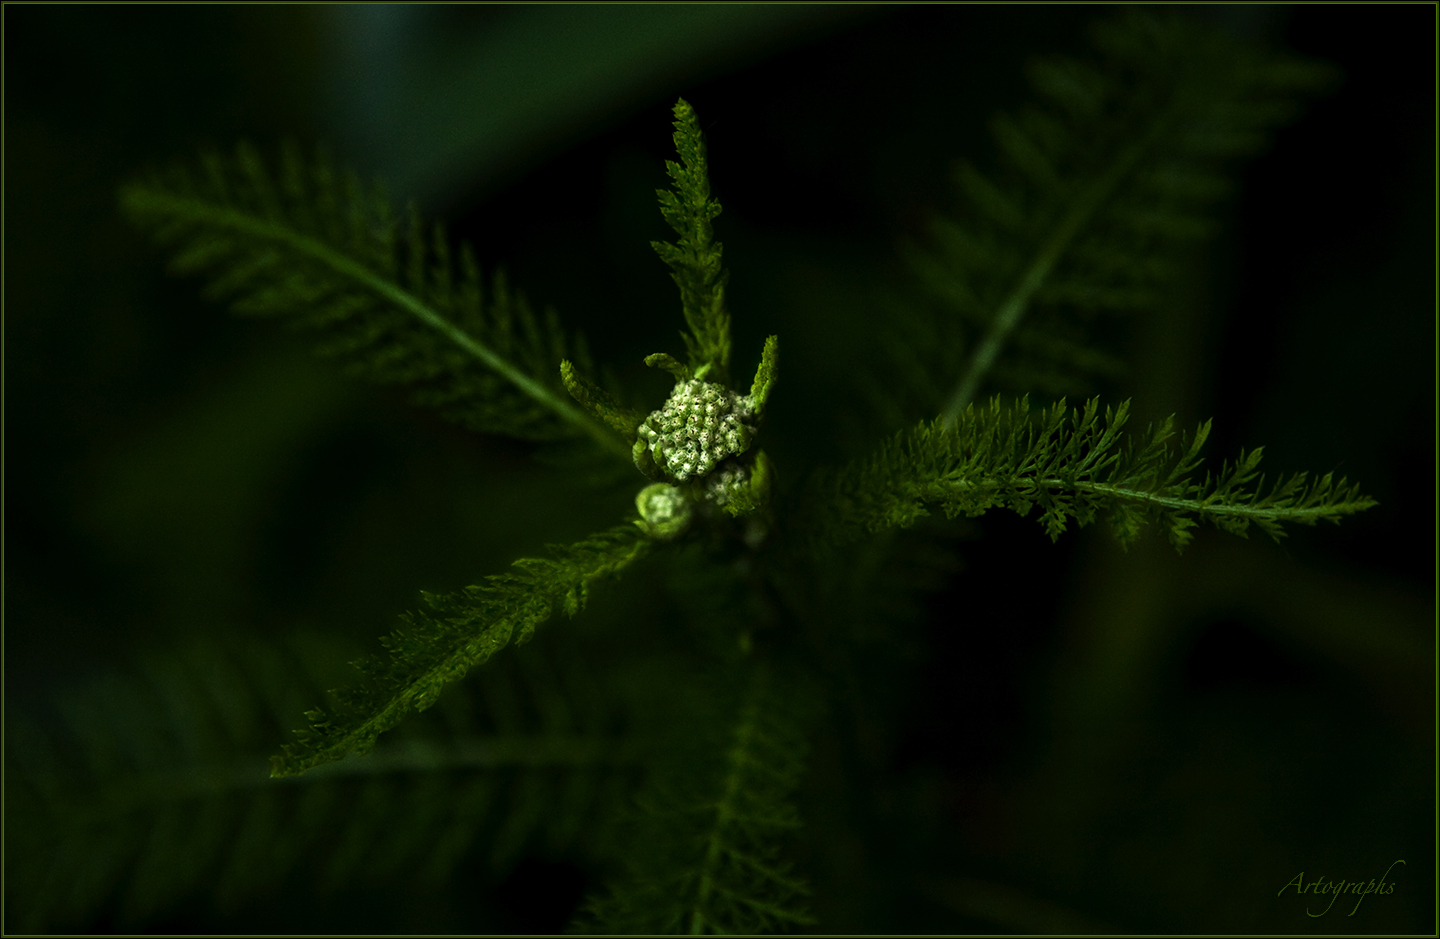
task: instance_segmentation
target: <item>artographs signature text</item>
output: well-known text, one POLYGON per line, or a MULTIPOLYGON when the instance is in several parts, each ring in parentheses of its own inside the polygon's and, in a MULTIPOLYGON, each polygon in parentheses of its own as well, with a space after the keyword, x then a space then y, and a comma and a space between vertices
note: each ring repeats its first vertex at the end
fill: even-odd
POLYGON ((1307 916, 1318 917, 1325 915, 1342 893, 1354 895, 1356 899, 1353 909, 1346 916, 1353 916, 1366 896, 1370 894, 1385 895, 1393 893, 1395 884, 1386 882, 1386 878, 1397 865, 1406 865, 1405 860, 1395 860, 1378 881, 1333 881, 1322 877, 1306 882, 1303 870, 1277 893, 1280 897, 1293 886, 1298 894, 1312 893, 1321 898, 1328 894, 1330 899, 1321 912, 1313 912, 1307 907, 1307 916))

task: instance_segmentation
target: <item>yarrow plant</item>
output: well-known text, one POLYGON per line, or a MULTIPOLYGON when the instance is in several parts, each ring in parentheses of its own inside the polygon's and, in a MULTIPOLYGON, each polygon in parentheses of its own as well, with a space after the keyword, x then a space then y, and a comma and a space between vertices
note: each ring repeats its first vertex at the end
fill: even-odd
MULTIPOLYGON (((416 399, 475 431, 577 446, 634 469, 636 516, 450 594, 430 595, 359 665, 359 680, 305 715, 307 724, 271 758, 271 776, 327 784, 380 763, 382 734, 438 702, 468 673, 483 688, 504 670, 490 660, 559 613, 579 615, 597 585, 669 555, 675 578, 694 586, 694 643, 659 671, 686 676, 661 709, 636 707, 633 727, 671 710, 676 724, 642 746, 570 725, 540 740, 501 738, 485 758, 568 773, 619 762, 635 768, 586 851, 611 878, 583 907, 574 927, 612 933, 777 931, 813 925, 806 881, 789 856, 803 832, 796 804, 809 741, 846 692, 817 664, 845 654, 846 633, 823 628, 840 614, 820 589, 820 560, 885 529, 905 528, 936 509, 950 518, 1003 509, 1036 517, 1050 536, 1106 518, 1124 545, 1156 522, 1180 550, 1200 520, 1242 535, 1252 524, 1278 539, 1285 524, 1334 521, 1375 504, 1344 480, 1300 474, 1263 485, 1257 449, 1207 472, 1201 452, 1210 424, 1183 436, 1169 420, 1133 433, 1127 403, 1031 406, 1006 376, 1087 368, 1075 316, 1137 311, 1163 304, 1177 254, 1202 226, 1231 157, 1251 147, 1327 75, 1316 65, 1236 46, 1185 22, 1130 13, 1097 29, 1098 62, 1048 61, 1032 74, 1043 105, 997 122, 1003 170, 990 176, 968 167, 958 176, 968 215, 937 220, 934 240, 910 259, 935 302, 893 326, 912 363, 894 386, 938 389, 876 450, 840 467, 775 467, 763 449, 767 401, 778 386, 779 339, 766 339, 748 391, 731 386, 730 314, 703 137, 695 111, 683 98, 673 108, 676 152, 659 208, 678 240, 653 245, 680 290, 685 361, 662 351, 644 360, 675 378, 667 400, 638 406, 591 362, 583 340, 532 309, 498 277, 484 284, 472 253, 320 157, 284 149, 277 170, 248 146, 127 185, 121 204, 135 222, 173 250, 176 270, 205 275, 244 314, 284 317, 322 338, 321 349, 367 377, 408 387, 416 399), (927 329, 947 343, 911 341, 927 329)), ((585 826, 556 789, 534 782, 518 840, 563 824, 572 840, 585 826)), ((444 837, 446 845, 481 836, 468 808, 444 837)), ((426 752, 433 765, 481 757, 458 746, 426 752)))

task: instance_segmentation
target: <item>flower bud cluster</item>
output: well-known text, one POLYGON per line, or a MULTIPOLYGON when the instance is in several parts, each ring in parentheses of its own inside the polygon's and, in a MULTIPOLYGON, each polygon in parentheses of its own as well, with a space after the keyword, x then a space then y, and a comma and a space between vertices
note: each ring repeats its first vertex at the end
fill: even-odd
POLYGON ((754 406, 749 396, 741 396, 721 385, 694 379, 677 383, 670 397, 661 409, 651 413, 637 429, 637 436, 646 442, 656 465, 670 477, 681 482, 710 473, 721 460, 745 452, 756 432, 754 406))
POLYGON ((737 493, 747 489, 750 485, 750 470, 743 465, 732 461, 721 466, 704 481, 706 499, 718 507, 725 507, 737 493))

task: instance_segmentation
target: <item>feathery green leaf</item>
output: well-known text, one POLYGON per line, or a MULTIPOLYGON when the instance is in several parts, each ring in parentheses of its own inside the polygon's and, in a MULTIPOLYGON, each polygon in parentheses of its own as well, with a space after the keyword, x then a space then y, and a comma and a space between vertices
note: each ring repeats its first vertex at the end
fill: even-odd
POLYGON ((638 412, 624 407, 604 389, 586 377, 569 360, 563 360, 560 367, 562 380, 567 391, 588 413, 621 435, 627 444, 633 444, 636 437, 636 429, 645 417, 638 412))
POLYGON ((486 583, 450 595, 421 594, 430 610, 402 615, 402 626, 382 641, 390 653, 388 657, 371 656, 356 663, 366 677, 365 686, 337 691, 337 705, 332 714, 319 709, 306 713, 312 727, 296 732, 299 738, 271 760, 273 777, 292 776, 352 753, 367 753, 381 733, 393 727, 412 711, 422 711, 434 704, 446 684, 460 678, 510 643, 526 643, 538 625, 560 609, 572 617, 585 605, 592 581, 614 574, 645 555, 652 544, 633 523, 604 531, 572 545, 552 548, 554 559, 523 559, 513 562, 518 571, 486 577, 486 583))
POLYGON ((658 368, 670 374, 679 382, 691 380, 697 370, 680 362, 669 354, 661 352, 649 355, 643 360, 647 367, 658 368))
MULTIPOLYGON (((767 665, 753 664, 747 687, 738 695, 720 740, 703 739, 720 751, 687 749, 675 755, 639 797, 641 836, 631 840, 629 879, 591 903, 582 924, 591 931, 613 934, 656 933, 723 934, 789 931, 813 922, 804 905, 808 889, 782 857, 783 844, 802 824, 793 802, 806 750, 795 690, 779 688, 767 665)), ((690 733, 697 737, 711 721, 700 717, 690 733)))
POLYGON ((750 395, 752 405, 757 413, 763 412, 767 399, 778 377, 778 336, 767 336, 762 352, 762 357, 751 386, 750 395))
POLYGON ((1101 414, 1097 398, 1080 410, 1068 409, 1064 401, 1032 416, 1027 399, 1007 408, 998 396, 986 408, 967 407, 952 427, 942 417, 898 434, 877 452, 837 473, 821 474, 809 492, 822 540, 848 540, 867 530, 908 525, 938 504, 949 518, 978 515, 999 506, 1027 515, 1033 506, 1041 510, 1039 520, 1053 540, 1073 521, 1082 526, 1107 512, 1122 544, 1133 542, 1149 518, 1158 517, 1178 551, 1192 539, 1190 529, 1201 519, 1243 537, 1252 523, 1278 540, 1284 523, 1312 524, 1365 510, 1377 504, 1344 480, 1327 475, 1309 484, 1304 473, 1280 479, 1266 492, 1257 469, 1262 451, 1241 452, 1235 463, 1197 481, 1193 478, 1210 425, 1203 422, 1192 438, 1181 437, 1176 447, 1173 417, 1166 419, 1137 437, 1121 433, 1129 415, 1128 401, 1101 414))
POLYGON ((681 293, 683 314, 690 333, 682 333, 692 372, 709 365, 711 369, 709 380, 727 384, 731 350, 730 319, 724 296, 728 273, 721 266, 722 244, 713 240, 711 220, 721 213, 721 204, 711 197, 705 145, 694 110, 683 98, 674 107, 674 142, 681 162, 666 161, 666 167, 675 191, 657 190, 663 217, 680 237, 678 243, 652 242, 652 247, 669 267, 681 293))
POLYGON ((992 177, 963 162, 954 174, 964 214, 935 219, 927 246, 907 248, 907 259, 939 309, 911 311, 907 341, 911 368, 892 368, 876 388, 893 395, 896 376, 914 385, 905 392, 922 407, 952 423, 988 382, 1015 392, 1078 387, 1087 375, 1117 372, 1119 362, 1091 348, 1086 333, 1096 315, 1156 309, 1176 276, 1186 246, 1212 229, 1211 205, 1229 189, 1225 161, 1262 147, 1270 130, 1295 112, 1299 99, 1325 86, 1333 71, 1316 63, 1249 48, 1181 16, 1158 17, 1137 8, 1100 24, 1092 35, 1105 60, 1046 59, 1031 63, 1030 80, 1043 103, 993 122, 1003 170, 992 177))
POLYGON ((367 756, 281 782, 268 779, 258 760, 303 698, 320 694, 328 680, 318 668, 338 651, 331 642, 287 643, 285 649, 257 639, 224 639, 212 636, 102 675, 57 697, 58 721, 7 715, 8 849, 25 862, 9 865, 10 928, 39 933, 87 927, 95 915, 125 926, 145 922, 191 895, 206 893, 223 908, 272 891, 297 873, 319 889, 402 881, 420 889, 437 886, 479 842, 498 872, 512 865, 525 845, 540 841, 553 850, 603 851, 645 752, 641 740, 629 736, 628 722, 576 649, 539 642, 487 670, 486 681, 469 686, 367 756))
POLYGON ((242 143, 232 161, 206 154, 199 175, 184 165, 124 187, 120 202, 135 222, 175 249, 174 269, 184 272, 208 272, 213 295, 230 298, 238 313, 285 317, 294 326, 322 333, 321 354, 341 357, 353 372, 378 381, 412 386, 415 403, 432 406, 472 430, 547 441, 584 433, 609 452, 628 458, 628 446, 568 401, 557 371, 567 357, 590 369, 583 339, 567 340, 552 310, 541 321, 499 273, 492 280, 487 298, 470 247, 462 243, 457 273, 444 231, 438 224, 428 236, 415 208, 398 218, 382 191, 363 189, 353 173, 338 173, 322 155, 307 163, 292 146, 284 149, 278 183, 254 149, 242 143))

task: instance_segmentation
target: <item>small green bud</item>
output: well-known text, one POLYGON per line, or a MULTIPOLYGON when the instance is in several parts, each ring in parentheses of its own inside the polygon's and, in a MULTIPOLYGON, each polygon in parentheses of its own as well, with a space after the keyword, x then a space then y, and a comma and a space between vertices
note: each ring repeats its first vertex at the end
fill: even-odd
POLYGON ((650 536, 660 540, 670 540, 682 534, 688 527, 694 511, 693 503, 680 488, 661 482, 645 487, 636 495, 636 507, 643 521, 637 523, 650 536))

